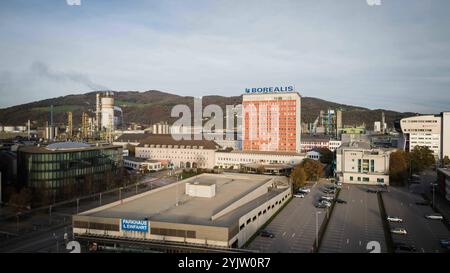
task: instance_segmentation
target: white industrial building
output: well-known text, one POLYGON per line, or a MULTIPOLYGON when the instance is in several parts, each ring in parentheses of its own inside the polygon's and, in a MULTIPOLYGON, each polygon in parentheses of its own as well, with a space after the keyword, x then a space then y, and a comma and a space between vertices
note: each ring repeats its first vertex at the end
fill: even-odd
POLYGON ((174 244, 181 244, 185 247, 241 248, 273 215, 275 215, 292 196, 292 187, 287 177, 243 174, 223 173, 225 174, 203 174, 193 177, 90 210, 73 216, 73 233, 75 238, 90 238, 101 244, 104 239, 113 238, 131 242, 139 241, 156 244, 160 247, 169 247, 174 244))
POLYGON ((367 142, 351 142, 349 143, 344 143, 336 152, 336 176, 338 181, 345 183, 376 185, 389 185, 389 170, 390 150, 378 149, 373 149, 367 142))
POLYGON ((141 140, 139 145, 136 146, 135 151, 136 157, 158 160, 163 162, 172 163, 175 168, 203 168, 210 169, 214 168, 215 160, 215 152, 220 148, 214 141, 204 140, 174 140, 171 135, 151 135, 141 140))
POLYGON ((294 152, 278 152, 256 151, 237 151, 225 152, 217 151, 215 157, 216 155, 215 165, 220 168, 229 169, 231 168, 236 169, 240 169, 241 165, 252 163, 275 164, 286 164, 295 165, 301 163, 306 156, 306 154, 301 154, 294 152))
POLYGON ((425 146, 432 150, 437 159, 441 159, 446 156, 450 156, 450 112, 444 112, 439 115, 429 115, 415 116, 401 119, 397 129, 402 133, 399 143, 399 147, 407 151, 412 151, 417 146, 425 146))

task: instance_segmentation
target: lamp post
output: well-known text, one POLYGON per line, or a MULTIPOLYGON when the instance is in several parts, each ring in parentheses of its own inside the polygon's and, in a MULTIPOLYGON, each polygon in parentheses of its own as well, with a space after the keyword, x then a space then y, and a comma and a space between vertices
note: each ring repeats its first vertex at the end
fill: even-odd
POLYGON ((320 211, 316 211, 316 248, 318 248, 318 214, 322 214, 321 213, 320 211))

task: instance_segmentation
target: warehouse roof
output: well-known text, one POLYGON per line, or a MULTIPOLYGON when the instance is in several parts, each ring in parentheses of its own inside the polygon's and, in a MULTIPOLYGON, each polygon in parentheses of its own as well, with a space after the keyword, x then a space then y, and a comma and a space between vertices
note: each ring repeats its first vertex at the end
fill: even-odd
POLYGON ((211 225, 227 227, 235 223, 243 215, 269 199, 281 193, 282 189, 274 189, 248 202, 244 202, 241 206, 222 216, 213 221, 211 217, 221 211, 240 199, 247 196, 256 189, 266 183, 273 182, 277 184, 284 182, 288 185, 287 177, 281 177, 257 175, 226 173, 224 174, 204 174, 194 177, 142 194, 137 198, 132 197, 124 200, 122 204, 118 203, 115 206, 95 209, 81 214, 89 216, 98 217, 129 219, 148 219, 152 221, 171 222, 188 224, 211 225), (197 182, 204 184, 216 184, 215 196, 210 198, 204 197, 194 197, 185 194, 185 184, 197 182))

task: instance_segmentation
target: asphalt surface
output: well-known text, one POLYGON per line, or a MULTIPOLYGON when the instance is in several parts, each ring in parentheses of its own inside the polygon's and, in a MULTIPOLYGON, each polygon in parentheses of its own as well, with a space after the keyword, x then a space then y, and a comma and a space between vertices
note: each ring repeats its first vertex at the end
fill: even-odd
POLYGON ((424 200, 421 196, 412 192, 406 187, 390 187, 389 192, 383 194, 383 200, 385 205, 386 213, 390 216, 400 217, 404 221, 401 223, 389 223, 391 228, 401 227, 406 229, 407 233, 406 235, 391 234, 394 242, 395 243, 403 243, 412 246, 416 246, 417 252, 434 253, 444 252, 444 250, 440 247, 439 240, 450 238, 450 233, 441 220, 431 220, 424 217, 426 215, 435 214, 431 207, 432 206, 421 206, 416 204, 416 202, 423 202, 424 200))
POLYGON ((314 205, 323 193, 321 192, 321 188, 325 185, 325 181, 308 186, 312 191, 303 198, 298 198, 294 197, 286 207, 269 223, 265 229, 275 235, 275 238, 270 238, 258 236, 249 244, 248 249, 256 250, 263 253, 311 253, 316 235, 316 212, 320 210, 321 214, 317 214, 318 229, 323 222, 326 212, 324 209, 316 209, 314 205))
POLYGON ((372 241, 379 242, 382 253, 387 252, 387 248, 385 240, 381 217, 376 193, 367 193, 366 190, 371 187, 378 188, 374 186, 356 185, 350 185, 344 184, 339 194, 339 198, 347 201, 347 204, 336 204, 326 230, 318 253, 368 253, 371 251, 367 249, 367 244, 372 241))

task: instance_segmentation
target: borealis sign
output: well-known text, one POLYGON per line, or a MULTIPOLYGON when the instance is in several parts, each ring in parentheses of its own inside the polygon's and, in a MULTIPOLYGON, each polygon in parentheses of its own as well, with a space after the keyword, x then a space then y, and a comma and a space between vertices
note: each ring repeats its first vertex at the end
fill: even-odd
POLYGON ((277 86, 275 87, 267 87, 249 88, 245 88, 245 93, 268 93, 287 92, 291 92, 295 91, 295 90, 294 86, 277 86))

